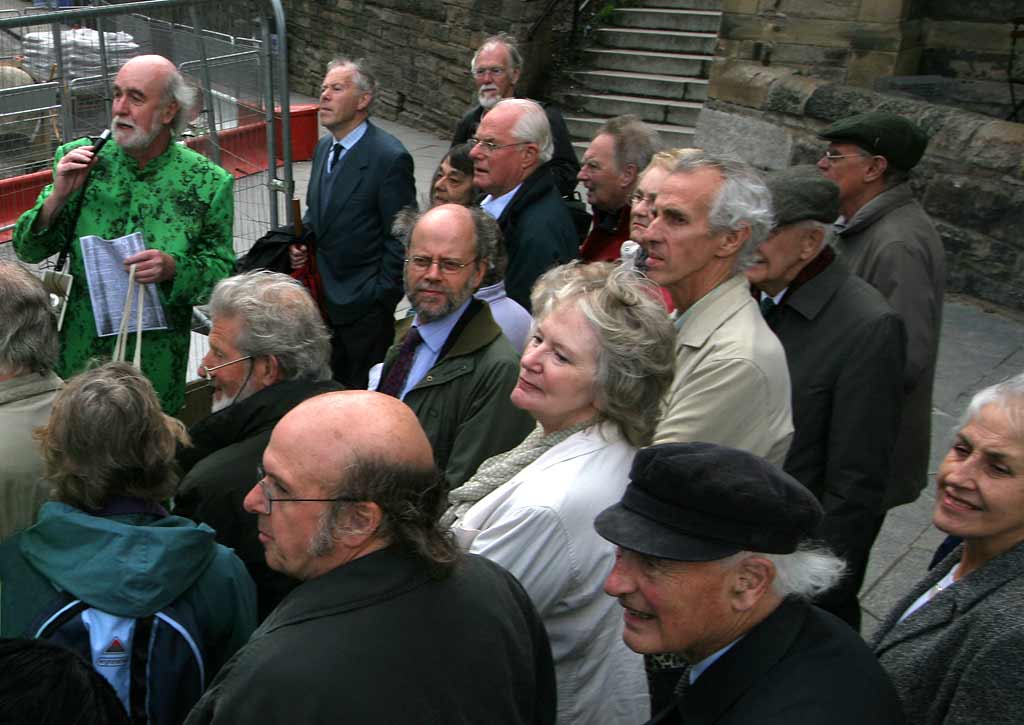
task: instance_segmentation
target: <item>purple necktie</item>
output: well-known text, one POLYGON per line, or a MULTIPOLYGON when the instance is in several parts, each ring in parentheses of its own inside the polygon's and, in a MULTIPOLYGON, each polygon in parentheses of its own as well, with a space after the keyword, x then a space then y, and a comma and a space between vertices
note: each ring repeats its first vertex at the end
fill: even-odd
POLYGON ((386 377, 378 387, 377 392, 400 398, 412 366, 416 350, 422 340, 418 327, 412 326, 403 341, 395 360, 386 377))

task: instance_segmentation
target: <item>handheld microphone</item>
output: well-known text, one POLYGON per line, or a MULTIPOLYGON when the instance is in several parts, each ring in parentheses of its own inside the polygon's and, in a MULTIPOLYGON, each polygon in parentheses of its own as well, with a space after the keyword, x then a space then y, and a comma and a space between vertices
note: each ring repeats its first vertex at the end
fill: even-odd
POLYGON ((98 155, 101 150, 110 138, 111 137, 111 133, 110 129, 104 129, 93 145, 93 149, 92 152, 94 156, 98 155))

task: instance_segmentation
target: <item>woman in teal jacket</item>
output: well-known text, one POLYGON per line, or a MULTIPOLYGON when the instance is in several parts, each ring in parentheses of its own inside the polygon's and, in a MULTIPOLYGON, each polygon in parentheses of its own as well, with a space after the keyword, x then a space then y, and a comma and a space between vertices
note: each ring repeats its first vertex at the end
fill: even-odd
MULTIPOLYGON (((138 621, 175 619, 185 632, 183 638, 198 661, 199 684, 151 681, 145 701, 165 712, 149 713, 156 722, 180 721, 192 703, 182 701, 184 692, 202 690, 231 655, 246 642, 257 622, 254 585, 241 562, 230 550, 216 543, 212 529, 169 514, 160 504, 171 495, 175 481, 172 468, 176 443, 186 438, 182 424, 162 413, 151 383, 128 364, 109 363, 73 378, 55 400, 48 425, 39 432, 47 477, 54 485, 54 501, 44 504, 37 523, 0 545, 0 637, 52 636, 54 641, 64 641, 53 631, 63 626, 52 615, 75 606, 88 609, 82 614, 95 668, 112 683, 128 709, 147 706, 129 692, 128 675, 119 684, 116 663, 133 652, 131 639, 141 630, 138 621)), ((149 671, 175 672, 175 665, 149 661, 149 671)), ((150 634, 149 657, 160 656, 155 634, 150 634)), ((143 625, 157 633, 160 623, 143 625)))

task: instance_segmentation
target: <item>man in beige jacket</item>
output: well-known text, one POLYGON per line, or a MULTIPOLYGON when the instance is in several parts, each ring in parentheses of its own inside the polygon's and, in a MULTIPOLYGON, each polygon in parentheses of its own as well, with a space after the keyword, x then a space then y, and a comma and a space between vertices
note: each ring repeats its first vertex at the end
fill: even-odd
POLYGON ((783 347, 764 321, 742 270, 773 225, 770 194, 754 170, 742 162, 701 152, 681 159, 663 183, 655 203, 656 216, 639 241, 647 253, 647 275, 668 290, 678 311, 677 368, 673 385, 652 443, 685 442, 709 442, 746 450, 782 466, 792 435, 790 381, 783 347))
POLYGON ((58 340, 55 317, 51 312, 48 295, 39 279, 19 263, 0 260, 0 432, 0 541, 32 524, 41 505, 48 497, 49 486, 41 479, 42 461, 37 444, 32 437, 34 428, 47 424, 52 402, 64 382, 52 372, 58 356, 58 340))

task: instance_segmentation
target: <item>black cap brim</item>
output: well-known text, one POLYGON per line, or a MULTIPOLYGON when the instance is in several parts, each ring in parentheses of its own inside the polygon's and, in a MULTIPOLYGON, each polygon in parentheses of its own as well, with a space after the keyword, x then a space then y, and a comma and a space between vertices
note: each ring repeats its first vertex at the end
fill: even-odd
POLYGON ((596 517, 594 526, 599 535, 618 546, 650 556, 671 560, 695 562, 721 560, 742 550, 731 544, 694 537, 667 529, 664 525, 646 518, 624 507, 621 502, 607 508, 596 517))

